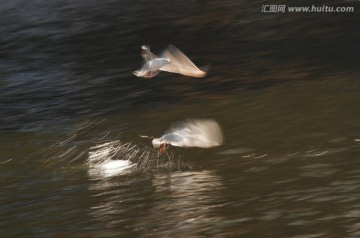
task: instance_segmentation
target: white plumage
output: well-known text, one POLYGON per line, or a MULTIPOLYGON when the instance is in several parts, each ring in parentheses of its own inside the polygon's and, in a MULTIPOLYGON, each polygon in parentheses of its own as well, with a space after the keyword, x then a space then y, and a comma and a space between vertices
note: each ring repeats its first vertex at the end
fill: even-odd
POLYGON ((200 78, 206 76, 207 72, 198 68, 188 57, 173 45, 168 46, 159 57, 154 54, 150 52, 150 47, 144 45, 140 48, 142 48, 142 56, 145 62, 140 70, 133 71, 135 76, 142 77, 151 78, 157 75, 161 71, 176 73, 188 76, 200 78))
POLYGON ((222 145, 224 140, 222 131, 219 125, 216 121, 209 119, 190 119, 186 121, 181 123, 169 130, 169 133, 164 134, 162 137, 153 139, 152 142, 154 148, 158 148, 164 144, 169 144, 174 146, 183 147, 198 147, 207 148, 222 145))

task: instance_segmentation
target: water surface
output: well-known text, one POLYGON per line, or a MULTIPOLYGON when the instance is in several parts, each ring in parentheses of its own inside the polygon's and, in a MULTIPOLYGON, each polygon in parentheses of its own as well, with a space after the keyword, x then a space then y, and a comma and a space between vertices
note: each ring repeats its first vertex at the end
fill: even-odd
MULTIPOLYGON (((5 237, 39 237, 60 236, 83 237, 316 237, 355 237, 360 235, 360 164, 359 49, 360 31, 355 22, 358 13, 326 14, 266 14, 259 11, 265 2, 239 1, 189 1, 176 3, 164 1, 62 1, 20 1, 2 2, 0 8, 0 143, 1 147, 0 166, 0 233, 5 237), (94 150, 105 143, 128 143, 151 152, 151 141, 139 135, 161 136, 173 122, 188 118, 212 118, 221 125, 225 136, 225 145, 210 149, 195 149, 169 148, 177 166, 163 168, 155 165, 145 169, 130 167, 116 173, 100 173, 87 163, 94 150), (154 52, 159 52, 169 44, 174 44, 200 66, 211 64, 211 69, 207 77, 199 79, 164 73, 151 80, 137 78, 131 74, 141 65, 140 47, 148 43, 154 52)), ((130 155, 123 152, 111 159, 122 160, 130 155)), ((342 3, 355 6, 355 11, 360 7, 357 2, 342 3)), ((342 4, 330 0, 329 4, 342 4)))

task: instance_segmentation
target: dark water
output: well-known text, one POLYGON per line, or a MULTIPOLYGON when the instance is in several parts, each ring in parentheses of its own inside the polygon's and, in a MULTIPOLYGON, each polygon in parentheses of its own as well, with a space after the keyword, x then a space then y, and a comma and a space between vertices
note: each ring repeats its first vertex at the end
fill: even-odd
POLYGON ((355 6, 355 13, 300 13, 268 14, 260 12, 262 5, 280 3, 244 1, 94 1, 20 0, 16 1, 0 1, 0 201, 0 237, 283 237, 360 237, 360 106, 359 55, 360 29, 358 25, 358 2, 326 2, 335 6, 355 6), (111 177, 94 175, 86 163, 94 146, 117 140, 151 147, 150 140, 140 140, 139 135, 160 136, 173 122, 187 118, 212 118, 219 122, 225 134, 225 145, 212 149, 174 149, 173 154, 192 166, 165 170, 155 167, 111 177), (136 78, 131 73, 141 66, 140 45, 149 44, 155 53, 172 43, 181 49, 199 66, 210 64, 212 69, 207 77, 199 79, 164 73, 151 80, 136 78))

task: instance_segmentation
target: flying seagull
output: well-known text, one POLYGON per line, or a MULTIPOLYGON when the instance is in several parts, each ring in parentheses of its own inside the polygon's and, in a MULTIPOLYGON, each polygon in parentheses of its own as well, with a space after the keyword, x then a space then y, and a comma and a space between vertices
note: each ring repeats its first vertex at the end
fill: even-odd
POLYGON ((176 73, 188 76, 200 78, 206 76, 207 72, 199 69, 189 58, 173 45, 169 45, 163 52, 160 56, 157 56, 150 51, 150 47, 146 45, 142 45, 142 56, 145 62, 141 68, 141 69, 132 72, 138 77, 152 78, 153 77, 160 73, 160 71, 164 71, 174 73, 176 73))
POLYGON ((174 126, 165 134, 162 137, 153 139, 152 142, 154 148, 160 148, 160 152, 164 152, 166 148, 166 144, 179 147, 195 147, 208 148, 217 146, 222 145, 224 141, 223 136, 222 130, 217 122, 211 119, 189 119, 179 123, 175 126, 174 126))

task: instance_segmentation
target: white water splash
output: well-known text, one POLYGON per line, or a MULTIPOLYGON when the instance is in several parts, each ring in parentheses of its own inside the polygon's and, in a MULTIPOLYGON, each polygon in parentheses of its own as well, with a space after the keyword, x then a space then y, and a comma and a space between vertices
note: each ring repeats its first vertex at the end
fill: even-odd
POLYGON ((87 164, 89 165, 88 173, 90 177, 99 177, 101 178, 127 174, 131 172, 136 165, 136 164, 125 158, 119 158, 119 150, 130 149, 124 146, 120 141, 113 141, 91 147, 88 156, 87 164))
POLYGON ((132 168, 133 168, 137 165, 127 160, 114 160, 112 161, 108 161, 101 163, 100 163, 95 166, 90 167, 88 173, 90 177, 101 177, 103 178, 127 174, 131 172, 132 168))

